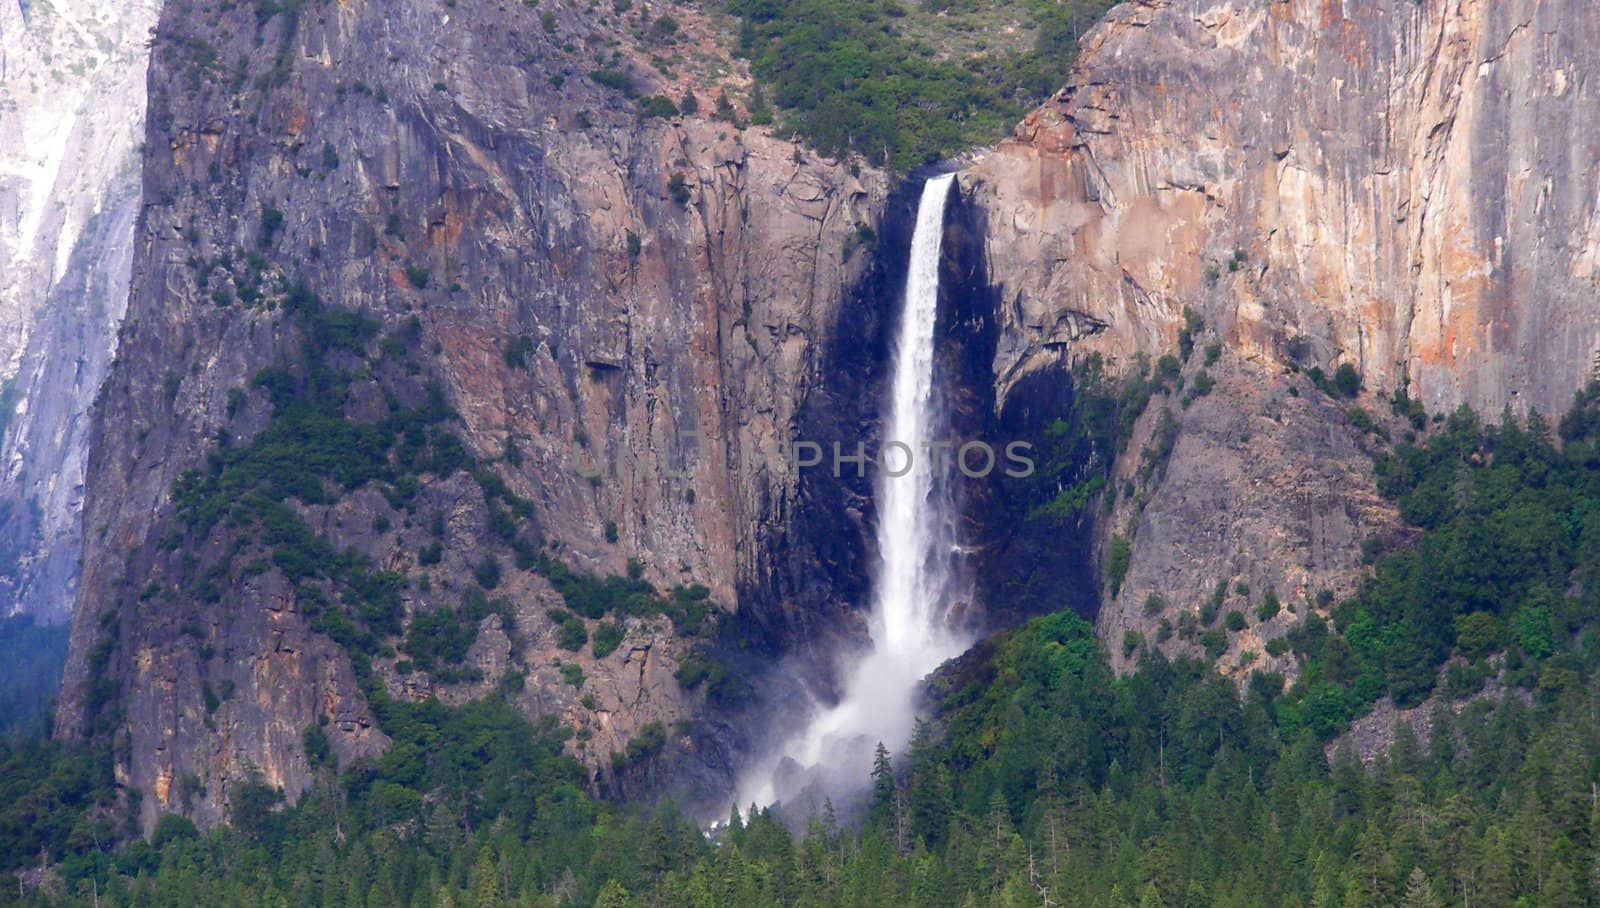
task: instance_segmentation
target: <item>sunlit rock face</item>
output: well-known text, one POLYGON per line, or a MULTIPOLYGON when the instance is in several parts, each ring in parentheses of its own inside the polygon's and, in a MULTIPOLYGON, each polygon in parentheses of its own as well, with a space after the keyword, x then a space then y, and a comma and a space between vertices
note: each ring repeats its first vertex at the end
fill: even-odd
MULTIPOLYGON (((986 216, 985 256, 1001 304, 993 375, 1000 406, 1024 406, 1062 378, 1064 364, 1099 352, 1116 374, 1177 349, 1186 307, 1205 321, 1196 345, 1221 344, 1212 395, 1183 406, 1180 393, 1154 401, 1114 471, 1116 503, 1094 521, 1098 560, 1105 563, 1113 536, 1131 542, 1126 578, 1114 596, 1102 580, 1098 622, 1115 660, 1131 632, 1172 652, 1201 650, 1170 631, 1225 587, 1223 608, 1251 615, 1249 631, 1231 636, 1223 668, 1293 670, 1293 658, 1264 655, 1264 645, 1358 581, 1361 540, 1394 534, 1398 517, 1373 489, 1369 459, 1385 447, 1348 418, 1353 405, 1383 424, 1392 391, 1402 388, 1437 415, 1465 402, 1496 418, 1505 406, 1559 415, 1595 366, 1600 334, 1596 262, 1600 252, 1600 6, 1581 0, 1403 0, 1244 2, 1142 0, 1120 5, 1088 36, 1070 84, 960 178, 986 216), (1331 400, 1304 377, 1314 367, 1330 375, 1343 362, 1360 370, 1366 392, 1356 401, 1331 400), (1255 611, 1267 590, 1299 608, 1256 623, 1255 611)), ((1397 441, 1411 426, 1397 419, 1387 427, 1397 441)))
POLYGON ((80 543, 78 524, 88 439, 88 409, 109 367, 117 327, 126 305, 134 222, 139 204, 139 145, 143 136, 147 42, 160 4, 151 0, 38 0, 0 3, 0 297, 0 483, 0 613, 29 612, 51 622, 69 617, 76 586, 80 543))
POLYGON ((1505 405, 1560 413, 1600 351, 1600 306, 1595 295, 1600 203, 1600 56, 1600 7, 1582 0, 1369 0, 1355 3, 1146 0, 1120 6, 1090 36, 1071 83, 967 176, 990 208, 992 272, 1008 291, 1008 327, 995 368, 1004 384, 1051 359, 1058 344, 1120 356, 1172 349, 1184 305, 1200 310, 1244 356, 1309 365, 1357 364, 1372 389, 1409 386, 1434 411, 1465 402, 1495 414, 1505 405))

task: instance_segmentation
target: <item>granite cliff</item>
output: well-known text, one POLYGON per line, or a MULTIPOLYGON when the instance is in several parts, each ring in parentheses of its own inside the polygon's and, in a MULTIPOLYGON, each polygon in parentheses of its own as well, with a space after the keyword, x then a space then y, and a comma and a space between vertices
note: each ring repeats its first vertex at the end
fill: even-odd
MULTIPOLYGON (((85 509, 85 558, 59 732, 106 742, 149 822, 166 810, 220 822, 236 782, 258 778, 294 797, 317 778, 319 739, 341 766, 383 751, 386 704, 437 697, 457 704, 499 689, 529 715, 555 717, 599 788, 660 790, 656 754, 713 790, 736 757, 700 656, 710 627, 732 628, 731 664, 751 681, 781 652, 824 654, 853 633, 871 517, 870 486, 758 454, 795 437, 851 442, 869 436, 906 221, 906 194, 873 168, 822 159, 747 122, 747 82, 720 22, 691 7, 617 4, 608 11, 463 0, 442 5, 273 3, 220 7, 178 0, 164 8, 155 46, 133 287, 116 363, 96 410, 85 509)), ((1558 412, 1595 363, 1600 311, 1591 301, 1597 188, 1592 63, 1600 12, 1575 0, 1368 0, 1364 2, 1145 0, 1119 5, 1089 36, 1070 84, 961 175, 949 215, 940 355, 958 435, 1045 440, 1111 382, 1145 382, 1110 448, 1101 439, 1055 465, 1066 505, 1052 511, 998 483, 971 485, 963 500, 978 619, 992 626, 1065 606, 1093 614, 1115 660, 1127 667, 1141 644, 1216 656, 1226 672, 1295 669, 1275 640, 1355 588, 1368 542, 1402 539, 1406 530, 1374 485, 1371 458, 1456 405, 1558 412)))
POLYGON ((557 716, 599 778, 625 786, 620 755, 643 730, 646 748, 695 746, 683 732, 703 692, 675 679, 705 602, 716 616, 736 610, 742 597, 817 613, 827 592, 801 569, 812 552, 790 515, 804 504, 789 460, 765 454, 795 433, 813 393, 860 399, 829 348, 842 330, 858 345, 874 335, 873 318, 847 314, 852 287, 871 283, 871 235, 888 197, 882 175, 819 160, 742 122, 743 74, 725 54, 718 24, 687 8, 601 12, 495 3, 166 4, 156 33, 134 284, 115 367, 97 406, 86 504, 84 572, 58 732, 112 741, 119 777, 144 793, 144 822, 176 809, 212 823, 225 815, 230 782, 256 777, 295 796, 316 774, 302 734, 320 727, 341 764, 384 748, 371 697, 467 699, 506 683, 528 713, 557 716), (230 501, 229 486, 268 457, 295 402, 348 426, 389 427, 410 419, 422 460, 378 454, 380 481, 327 484, 271 503, 230 501), (471 649, 437 659, 410 630, 428 615, 468 624, 471 649), (295 525, 327 565, 289 563, 262 515, 295 525), (348 608, 369 646, 355 660, 332 614, 348 608), (621 611, 584 610, 605 583, 635 598, 621 611))
MULTIPOLYGON (((1588 50, 1600 36, 1600 9, 1575 0, 1214 3, 1197 0, 1139 0, 1116 7, 1086 40, 1071 82, 962 178, 986 217, 984 252, 997 294, 994 393, 1002 408, 1065 378, 1066 366, 1097 354, 1121 375, 1178 349, 1186 326, 1196 347, 1219 344, 1218 356, 1186 358, 1181 375, 1190 383, 1204 369, 1210 394, 1174 391, 1153 401, 1113 471, 1116 500, 1090 530, 1102 564, 1117 539, 1126 580, 1106 587, 1098 627, 1115 655, 1129 631, 1169 648, 1201 649, 1195 637, 1171 636, 1223 589, 1221 608, 1251 615, 1247 632, 1231 636, 1224 665, 1259 657, 1264 643, 1355 583, 1363 540, 1396 534, 1399 520, 1373 490, 1369 455, 1407 430, 1412 400, 1436 416, 1464 403, 1494 415, 1504 407, 1560 414, 1594 366, 1600 339, 1594 259, 1597 244, 1596 59, 1588 50), (1349 403, 1322 391, 1340 364, 1353 366, 1365 389, 1349 403), (1254 612, 1268 591, 1290 607, 1258 625, 1254 612)), ((1268 658, 1251 665, 1289 671, 1293 660, 1268 658)))
POLYGON ((139 190, 139 146, 143 132, 147 32, 156 19, 157 2, 108 3, 92 0, 49 0, 45 2, 0 4, 0 122, 0 338, 0 615, 25 611, 51 623, 69 620, 76 590, 80 541, 79 524, 90 421, 88 411, 110 365, 116 329, 126 303, 139 190))

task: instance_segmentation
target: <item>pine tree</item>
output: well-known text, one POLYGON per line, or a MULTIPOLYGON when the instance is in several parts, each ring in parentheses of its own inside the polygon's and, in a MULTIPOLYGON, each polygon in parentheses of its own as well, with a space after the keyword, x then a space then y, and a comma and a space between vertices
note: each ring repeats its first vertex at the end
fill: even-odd
POLYGON ((875 750, 873 768, 871 772, 872 792, 868 818, 869 823, 886 828, 893 822, 897 789, 893 769, 888 750, 883 743, 879 742, 875 750))
POLYGON ((631 897, 627 889, 615 879, 611 879, 602 887, 595 903, 595 908, 628 908, 632 904, 631 897))
POLYGON ((441 798, 429 812, 425 830, 426 839, 431 846, 441 851, 449 850, 461 841, 461 828, 460 817, 453 803, 441 798))
POLYGON ((1443 908, 1427 876, 1420 867, 1413 867, 1407 878, 1400 908, 1443 908))
POLYGON ((1477 873, 1478 884, 1475 902, 1487 905, 1513 904, 1516 892, 1513 857, 1504 832, 1498 828, 1491 828, 1483 835, 1477 873))
POLYGON ((907 761, 910 767, 910 778, 908 782, 908 821, 910 834, 933 846, 943 841, 954 806, 953 787, 948 769, 938 757, 932 726, 919 719, 907 752, 907 761))
POLYGON ((1545 886, 1540 898, 1540 904, 1546 908, 1577 908, 1585 903, 1579 891, 1577 879, 1569 865, 1564 861, 1558 861, 1552 868, 1545 882, 1545 886))
POLYGON ((1138 863, 1140 876, 1156 889, 1157 893, 1164 898, 1175 895, 1178 891, 1179 877, 1176 868, 1176 862, 1166 839, 1161 837, 1152 837, 1145 840, 1140 848, 1138 863))
POLYGON ((1392 903, 1393 893, 1391 878, 1392 862, 1384 832, 1375 819, 1370 819, 1357 840, 1349 864, 1346 891, 1346 905, 1375 905, 1392 903))
POLYGON ((982 849, 988 856, 988 864, 992 866, 993 884, 996 888, 1002 885, 1009 875, 1009 859, 1015 835, 1011 820, 1009 807, 1003 794, 997 789, 990 795, 988 819, 985 829, 985 839, 982 849))
POLYGON ((672 837, 662 816, 658 814, 651 818, 646 828, 644 837, 636 852, 637 865, 653 878, 668 870, 675 857, 672 837))
POLYGON ((471 902, 472 908, 501 908, 505 902, 505 894, 500 883, 499 875, 491 859, 489 851, 486 847, 480 854, 470 876, 471 902))
POLYGON ((910 783, 909 807, 910 825, 913 835, 921 838, 929 844, 934 845, 944 840, 954 807, 954 794, 949 771, 944 765, 936 763, 928 766, 916 773, 910 783))

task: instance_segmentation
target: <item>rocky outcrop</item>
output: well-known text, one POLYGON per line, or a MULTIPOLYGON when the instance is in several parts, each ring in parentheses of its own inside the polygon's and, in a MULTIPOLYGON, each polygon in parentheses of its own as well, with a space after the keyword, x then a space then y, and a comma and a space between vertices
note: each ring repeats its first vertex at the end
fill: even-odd
MULTIPOLYGON (((1176 415, 1170 456, 1131 510, 1126 500, 1095 528, 1101 560, 1113 535, 1132 540, 1127 584, 1101 614, 1101 630, 1114 652, 1128 629, 1149 633, 1199 607, 1220 579, 1304 603, 1302 592, 1347 591, 1361 539, 1395 523, 1373 495, 1361 435, 1338 408, 1287 370, 1355 365, 1370 396, 1361 403, 1375 416, 1387 407, 1372 400, 1404 387, 1434 414, 1465 403, 1495 414, 1504 406, 1560 413, 1594 365, 1600 338, 1594 257, 1600 246, 1600 156, 1595 155, 1600 8, 1577 0, 1364 0, 1354 3, 1139 0, 1118 6, 1087 38, 1070 84, 961 178, 987 216, 986 255, 1001 298, 994 375, 998 405, 1035 374, 1062 376, 1065 363, 1099 352, 1116 371, 1174 350, 1189 307, 1226 347, 1215 393, 1176 415), (1149 592, 1168 599, 1145 615, 1149 592), (1296 381, 1307 397, 1283 396, 1296 381)), ((1138 471, 1144 442, 1130 443, 1116 476, 1138 471)), ((1260 650, 1261 639, 1232 640, 1230 658, 1260 650)))
POLYGON ((174 515, 173 483, 222 444, 244 446, 272 411, 258 372, 296 363, 306 337, 286 302, 298 282, 327 305, 368 315, 408 360, 350 361, 346 419, 378 420, 437 383, 479 476, 421 474, 416 510, 395 510, 371 487, 296 508, 321 539, 408 578, 400 595, 407 622, 449 606, 480 585, 511 603, 479 628, 467 680, 445 683, 379 648, 370 667, 393 697, 474 697, 514 675, 526 681, 515 699, 531 713, 554 714, 578 731, 573 749, 603 775, 612 753, 647 723, 683 719, 697 696, 671 678, 684 647, 662 620, 628 618, 621 646, 603 658, 553 647, 561 598, 539 572, 514 568, 486 488, 525 504, 514 532, 563 563, 593 576, 636 574, 660 587, 699 582, 723 610, 815 606, 783 596, 811 550, 793 523, 799 483, 791 460, 771 453, 792 435, 812 394, 855 396, 825 369, 840 331, 859 344, 844 306, 871 266, 869 237, 887 197, 882 175, 821 161, 766 133, 700 113, 662 116, 667 101, 712 112, 722 91, 739 98, 744 79, 712 22, 691 8, 639 3, 625 16, 546 4, 368 2, 216 5, 178 0, 164 7, 152 61, 150 112, 133 288, 116 364, 96 410, 86 505, 84 571, 58 727, 64 734, 113 740, 119 774, 144 794, 145 821, 178 809, 210 822, 225 815, 228 783, 256 772, 294 798, 314 777, 299 735, 321 724, 341 761, 384 747, 347 651, 313 628, 313 605, 274 568, 240 568, 256 544, 226 524, 193 539, 174 515), (487 585, 477 571, 485 554, 500 556, 506 575, 487 585), (442 541, 444 556, 426 566, 417 551, 442 541), (200 572, 214 581, 209 595, 188 595, 200 572), (671 11, 675 30, 641 27, 671 11), (105 689, 117 690, 118 711, 100 710, 105 689), (196 706, 227 684, 214 710, 196 706))
POLYGON ((1110 480, 1117 498, 1099 520, 1101 562, 1117 539, 1128 540, 1130 552, 1126 574, 1103 594, 1097 625, 1116 667, 1132 668, 1136 655, 1125 643, 1136 640, 1163 649, 1217 658, 1219 669, 1241 678, 1258 669, 1293 676, 1298 670, 1294 655, 1268 646, 1311 617, 1327 618, 1333 605, 1353 594, 1366 571, 1362 545, 1372 538, 1390 544, 1405 537, 1395 506, 1376 492, 1371 463, 1386 445, 1378 436, 1354 427, 1345 407, 1321 392, 1306 377, 1222 361, 1210 367, 1217 383, 1210 393, 1196 397, 1191 386, 1202 365, 1195 361, 1190 368, 1190 389, 1157 396, 1135 426, 1126 452, 1116 463, 1110 480), (1244 617, 1243 629, 1227 629, 1227 616, 1236 610, 1244 617), (1226 631, 1207 646, 1205 631, 1226 631))
POLYGON ((109 367, 116 329, 126 304, 134 222, 139 200, 138 145, 143 133, 147 34, 160 4, 149 0, 121 3, 75 0, 17 3, 0 3, 0 116, 7 125, 0 132, 0 615, 26 611, 53 623, 69 619, 77 581, 80 542, 79 523, 88 440, 89 409, 109 367))

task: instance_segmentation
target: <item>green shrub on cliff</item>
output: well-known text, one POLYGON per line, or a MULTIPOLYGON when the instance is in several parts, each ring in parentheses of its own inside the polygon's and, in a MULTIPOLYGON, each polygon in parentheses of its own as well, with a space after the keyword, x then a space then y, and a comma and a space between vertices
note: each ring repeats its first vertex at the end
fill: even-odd
MULTIPOLYGON (((933 35, 914 34, 904 21, 909 9, 884 0, 730 0, 728 8, 741 18, 740 47, 781 113, 781 122, 826 155, 855 151, 878 163, 904 170, 972 145, 992 142, 1004 134, 1026 109, 1062 87, 1077 55, 1077 39, 1112 3, 1108 0, 1039 0, 1011 4, 1002 11, 1035 35, 1030 49, 979 49, 956 55, 923 44, 964 36, 960 29, 968 17, 931 9, 919 14, 920 27, 934 30, 933 35)), ((758 103, 750 104, 752 119, 759 123, 758 103)), ((979 11, 975 8, 952 11, 961 14, 979 11)))
POLYGON ((599 624, 596 628, 591 641, 593 655, 597 658, 601 658, 616 650, 624 638, 624 630, 621 624, 615 621, 607 621, 599 624))
POLYGON ((460 605, 415 614, 407 627, 402 647, 415 665, 442 681, 477 680, 477 671, 460 668, 471 646, 476 641, 482 621, 491 614, 500 614, 502 628, 509 633, 514 627, 511 603, 503 599, 489 600, 481 593, 475 590, 462 597, 460 605))
POLYGON ((1130 541, 1121 536, 1114 536, 1110 542, 1106 558, 1105 574, 1108 586, 1110 598, 1117 598, 1130 564, 1132 547, 1130 541))
POLYGON ((578 652, 588 641, 588 634, 584 622, 576 616, 568 615, 560 620, 558 627, 557 646, 570 652, 578 652))
POLYGON ((1361 388, 1361 378, 1354 365, 1350 363, 1341 363, 1335 371, 1332 382, 1333 387, 1338 394, 1346 398, 1353 398, 1357 396, 1361 388))
POLYGON ((639 115, 641 119, 660 118, 671 118, 677 116, 679 112, 677 105, 669 98, 661 95, 652 95, 639 100, 639 115))

